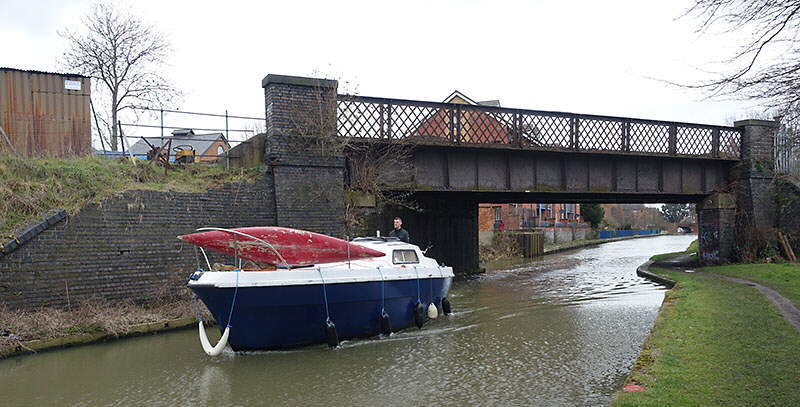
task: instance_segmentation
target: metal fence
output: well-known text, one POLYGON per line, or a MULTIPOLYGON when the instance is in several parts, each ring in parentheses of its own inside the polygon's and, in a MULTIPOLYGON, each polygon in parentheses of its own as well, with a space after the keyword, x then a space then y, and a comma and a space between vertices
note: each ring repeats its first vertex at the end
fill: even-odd
POLYGON ((192 162, 214 162, 224 159, 227 166, 232 158, 230 150, 236 146, 249 143, 249 139, 265 127, 265 117, 257 117, 233 115, 226 111, 222 114, 214 113, 184 111, 143 107, 135 107, 134 110, 156 114, 158 122, 132 123, 119 122, 119 142, 122 152, 104 151, 104 155, 134 156, 143 159, 149 159, 148 154, 158 151, 167 161, 173 161, 178 157, 183 156, 181 146, 191 148, 194 152, 192 162), (229 125, 231 121, 243 121, 256 122, 251 128, 233 128, 229 125), (175 130, 191 130, 196 133, 191 136, 182 136, 171 134, 175 130), (177 119, 168 120, 170 115, 185 117, 180 126, 177 119), (149 135, 131 135, 134 130, 149 135), (205 151, 196 151, 198 145, 205 151))
POLYGON ((741 129, 729 127, 580 114, 516 109, 474 105, 454 104, 346 95, 339 95, 337 99, 337 131, 339 136, 372 139, 403 139, 422 144, 449 144, 508 147, 537 150, 634 153, 673 156, 683 156, 737 160, 740 156, 741 129))
POLYGON ((791 175, 800 178, 800 139, 795 129, 782 126, 775 136, 774 148, 775 156, 775 171, 780 174, 791 175))

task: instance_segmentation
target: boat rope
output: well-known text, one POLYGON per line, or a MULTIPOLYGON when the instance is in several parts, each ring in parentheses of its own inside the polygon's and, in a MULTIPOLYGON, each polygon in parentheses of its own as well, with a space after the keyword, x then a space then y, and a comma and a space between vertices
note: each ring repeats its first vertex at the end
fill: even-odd
POLYGON ((204 320, 203 316, 198 304, 198 300, 199 300, 196 294, 194 294, 194 299, 193 304, 197 320, 202 323, 204 320))
POLYGON ((434 300, 433 289, 433 285, 434 279, 432 278, 429 279, 430 285, 430 294, 431 302, 435 302, 434 300))
POLYGON ((421 295, 420 282, 419 275, 418 271, 417 266, 414 266, 415 274, 416 274, 418 297, 418 302, 421 302, 421 295))
POLYGON ((317 266, 317 270, 320 276, 322 283, 323 292, 325 308, 326 312, 326 322, 330 321, 330 316, 328 304, 328 300, 326 290, 326 286, 324 278, 321 272, 321 268, 317 266))
POLYGON ((377 266, 377 269, 381 277, 381 313, 385 312, 385 279, 381 270, 381 266, 377 266))
POLYGON ((233 270, 236 274, 236 284, 232 300, 231 306, 227 323, 228 328, 232 327, 231 323, 232 315, 233 313, 239 286, 239 274, 242 270, 233 270))

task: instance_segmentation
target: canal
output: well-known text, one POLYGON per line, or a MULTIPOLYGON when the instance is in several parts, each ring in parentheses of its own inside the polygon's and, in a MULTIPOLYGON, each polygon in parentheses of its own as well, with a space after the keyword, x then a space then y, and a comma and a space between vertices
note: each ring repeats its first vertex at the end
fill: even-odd
POLYGON ((384 339, 348 341, 335 351, 319 346, 289 351, 236 354, 228 352, 215 359, 204 355, 194 329, 50 352, 0 361, 0 403, 5 406, 62 405, 76 406, 187 405, 229 406, 234 405, 519 405, 584 406, 607 405, 615 390, 620 387, 657 315, 664 289, 636 276, 635 268, 654 254, 685 249, 695 236, 664 236, 614 242, 489 271, 478 279, 454 284, 451 296, 455 314, 430 322, 423 330, 411 329, 384 339))

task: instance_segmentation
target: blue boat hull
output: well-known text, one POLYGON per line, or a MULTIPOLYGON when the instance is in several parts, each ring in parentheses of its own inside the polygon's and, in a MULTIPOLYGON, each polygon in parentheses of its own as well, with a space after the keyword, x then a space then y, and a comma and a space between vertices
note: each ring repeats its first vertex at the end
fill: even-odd
MULTIPOLYGON (((326 342, 325 324, 328 311, 334 323, 340 340, 377 336, 380 332, 380 318, 382 307, 389 314, 392 331, 396 332, 414 324, 414 310, 418 300, 427 308, 432 301, 441 311, 441 300, 446 297, 452 277, 436 278, 386 281, 385 286, 379 281, 329 284, 325 285, 328 303, 327 313, 322 284, 254 287, 239 288, 230 322, 231 328, 228 342, 234 351, 245 350, 278 349, 326 342)), ((227 326, 235 289, 196 285, 190 287, 206 305, 218 323, 221 331, 227 326)))

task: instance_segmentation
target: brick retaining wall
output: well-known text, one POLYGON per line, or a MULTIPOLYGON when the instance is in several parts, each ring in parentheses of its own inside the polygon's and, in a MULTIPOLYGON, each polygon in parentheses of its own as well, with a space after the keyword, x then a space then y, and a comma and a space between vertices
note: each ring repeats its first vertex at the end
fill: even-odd
MULTIPOLYGON (((189 273, 197 267, 197 260, 193 246, 181 242, 175 238, 203 226, 234 227, 276 224, 270 176, 253 183, 230 183, 203 193, 187 193, 144 191, 129 191, 98 204, 92 204, 41 234, 10 255, 0 259, 0 303, 13 308, 31 308, 41 306, 67 304, 67 292, 72 303, 95 295, 109 299, 149 300, 160 290, 183 286, 189 273)), ((211 261, 226 260, 212 255, 211 261)))

